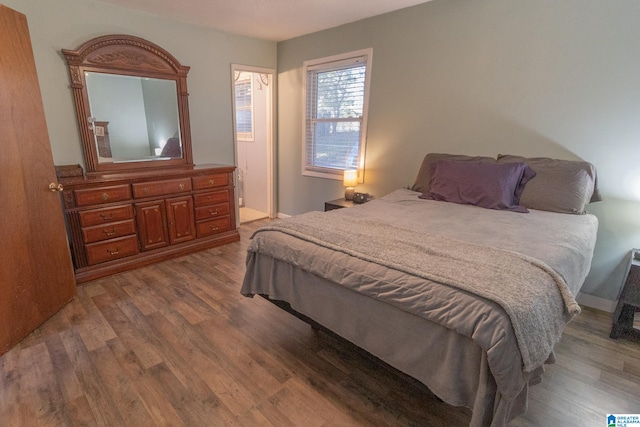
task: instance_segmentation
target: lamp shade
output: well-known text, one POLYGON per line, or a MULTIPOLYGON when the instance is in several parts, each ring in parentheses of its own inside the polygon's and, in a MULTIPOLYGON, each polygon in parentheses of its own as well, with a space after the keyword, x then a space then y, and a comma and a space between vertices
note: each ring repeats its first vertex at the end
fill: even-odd
POLYGON ((343 182, 343 186, 348 187, 353 187, 357 185, 357 170, 346 170, 344 171, 343 182))

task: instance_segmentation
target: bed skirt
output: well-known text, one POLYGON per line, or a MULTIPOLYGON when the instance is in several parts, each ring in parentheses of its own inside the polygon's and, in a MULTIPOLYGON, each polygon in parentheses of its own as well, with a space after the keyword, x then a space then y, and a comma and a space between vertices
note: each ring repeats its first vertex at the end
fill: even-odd
POLYGON ((512 419, 526 411, 528 387, 541 381, 543 372, 542 367, 529 374, 522 372, 526 377, 525 386, 517 396, 504 396, 499 392, 487 362, 487 355, 473 340, 454 331, 375 299, 365 296, 287 263, 263 254, 249 252, 247 262, 247 269, 241 293, 247 296, 264 295, 273 300, 285 301, 296 311, 306 316, 397 369, 423 383, 439 398, 451 405, 466 407, 472 410, 471 426, 504 426, 512 419))

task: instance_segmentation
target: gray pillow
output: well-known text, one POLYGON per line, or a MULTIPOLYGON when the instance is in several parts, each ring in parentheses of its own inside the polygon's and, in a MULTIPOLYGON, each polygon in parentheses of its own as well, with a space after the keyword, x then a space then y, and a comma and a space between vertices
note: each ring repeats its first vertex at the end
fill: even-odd
POLYGON ((520 205, 527 208, 555 212, 575 214, 583 214, 588 203, 601 200, 596 181, 596 171, 594 166, 589 162, 563 160, 539 157, 530 158, 511 155, 498 155, 498 163, 516 163, 521 162, 526 164, 536 172, 536 177, 527 183, 520 200, 520 205))
POLYGON ((478 156, 471 156, 454 154, 438 153, 429 153, 424 158, 414 184, 411 189, 423 193, 428 193, 430 189, 431 168, 432 164, 439 160, 460 161, 470 161, 478 163, 496 163, 496 159, 490 157, 478 156))

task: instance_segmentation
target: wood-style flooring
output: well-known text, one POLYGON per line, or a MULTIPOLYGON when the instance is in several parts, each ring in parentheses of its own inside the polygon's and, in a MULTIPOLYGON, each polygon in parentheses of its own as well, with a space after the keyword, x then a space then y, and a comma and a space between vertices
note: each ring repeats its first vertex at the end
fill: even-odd
MULTIPOLYGON (((469 410, 447 406, 425 388, 372 360, 349 344, 313 330, 306 324, 263 299, 241 297, 239 291, 244 272, 245 252, 250 232, 268 219, 241 226, 242 241, 82 285, 75 300, 0 359, 0 426, 309 426, 463 426, 469 424, 469 410)), ((640 342, 608 339, 611 315, 586 308, 567 328, 557 349, 557 365, 548 366, 544 382, 531 388, 529 412, 513 421, 512 426, 604 426, 607 413, 640 413, 640 342)))

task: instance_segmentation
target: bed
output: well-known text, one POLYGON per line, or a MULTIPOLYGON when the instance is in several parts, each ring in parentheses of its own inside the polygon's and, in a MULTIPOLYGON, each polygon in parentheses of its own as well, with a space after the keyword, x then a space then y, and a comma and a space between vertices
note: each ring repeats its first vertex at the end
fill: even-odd
POLYGON ((513 156, 477 157, 434 153, 426 155, 413 188, 398 190, 354 208, 308 213, 270 223, 255 231, 247 253, 247 268, 241 291, 246 296, 260 295, 279 301, 426 385, 437 397, 450 404, 472 409, 471 426, 502 426, 526 410, 528 387, 541 381, 545 363, 554 363, 553 349, 567 323, 581 311, 575 299, 590 268, 597 231, 597 219, 584 211, 587 204, 599 199, 593 166, 585 162, 513 156), (514 186, 501 179, 496 192, 496 168, 509 169, 508 176, 514 186))

